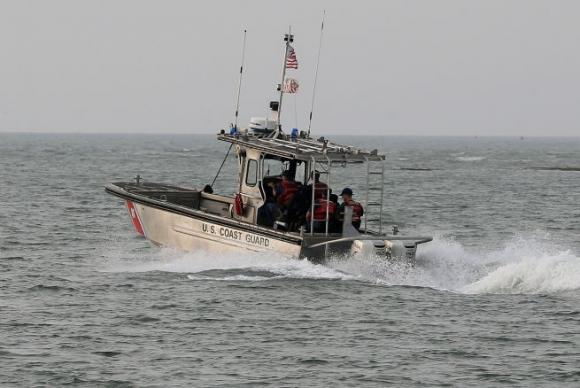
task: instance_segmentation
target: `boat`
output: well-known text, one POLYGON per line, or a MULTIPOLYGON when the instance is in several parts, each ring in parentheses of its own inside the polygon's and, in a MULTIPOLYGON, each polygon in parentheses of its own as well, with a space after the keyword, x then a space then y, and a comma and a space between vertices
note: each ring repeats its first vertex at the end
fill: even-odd
POLYGON ((300 131, 294 127, 288 134, 283 130, 280 118, 284 94, 289 92, 287 86, 296 87, 286 77, 286 69, 291 67, 294 53, 291 44, 294 38, 290 31, 284 36, 285 48, 282 81, 278 86, 279 100, 270 102, 269 117, 252 117, 247 128, 238 128, 239 91, 241 87, 241 71, 235 122, 228 131, 221 129, 216 139, 229 144, 228 154, 233 148, 236 156, 237 192, 228 195, 214 193, 211 184, 202 189, 145 181, 139 175, 132 181, 108 183, 105 187, 106 191, 124 201, 136 232, 156 245, 188 251, 204 251, 211 253, 238 252, 242 251, 265 252, 317 262, 369 252, 387 260, 401 260, 415 264, 417 247, 432 240, 430 236, 401 235, 396 225, 391 225, 388 235, 383 222, 383 209, 386 156, 376 150, 366 150, 350 145, 342 145, 321 137, 315 138, 310 131, 300 131), (276 220, 264 222, 264 211, 270 202, 269 191, 279 183, 283 174, 296 182, 303 190, 302 209, 314 214, 317 201, 317 190, 323 190, 322 198, 331 198, 331 187, 337 170, 356 166, 365 166, 365 184, 356 191, 365 211, 358 225, 353 224, 353 208, 347 205, 343 207, 340 222, 333 224, 328 206, 322 229, 314 226, 314 216, 308 221, 303 213, 297 212, 290 217, 289 210, 278 212, 276 220), (280 167, 273 174, 271 165, 280 167), (320 181, 325 183, 319 188, 320 181))

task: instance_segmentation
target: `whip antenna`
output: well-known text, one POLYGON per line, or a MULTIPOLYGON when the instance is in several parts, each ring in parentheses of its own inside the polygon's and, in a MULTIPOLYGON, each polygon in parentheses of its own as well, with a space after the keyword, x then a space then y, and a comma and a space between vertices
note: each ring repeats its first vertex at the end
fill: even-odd
POLYGON ((242 84, 243 68, 245 56, 246 42, 246 38, 247 30, 243 30, 243 39, 242 56, 241 60, 240 73, 238 86, 237 97, 235 115, 235 127, 237 130, 238 122, 239 108, 240 100, 241 88, 242 84))
POLYGON ((325 9, 323 12, 321 27, 319 43, 319 47, 316 65, 312 96, 311 109, 309 119, 308 132, 308 136, 310 136, 314 105, 315 101, 315 95, 317 83, 318 73, 322 43, 324 26, 325 16, 325 9))
MULTIPOLYGON (((243 71, 243 67, 245 58, 246 40, 247 30, 243 30, 243 37, 242 56, 241 61, 239 81, 238 86, 236 106, 235 115, 235 122, 234 127, 236 132, 238 129, 238 120, 240 99, 243 71)), ((211 186, 213 187, 230 153, 234 143, 231 143, 219 168, 215 176, 212 181, 211 186)))

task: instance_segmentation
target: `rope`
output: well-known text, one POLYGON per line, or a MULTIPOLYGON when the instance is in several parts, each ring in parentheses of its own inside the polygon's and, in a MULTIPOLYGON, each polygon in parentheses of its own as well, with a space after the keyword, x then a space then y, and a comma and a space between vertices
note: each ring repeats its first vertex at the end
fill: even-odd
POLYGON ((212 188, 217 179, 226 161, 233 146, 233 143, 231 143, 225 156, 214 178, 211 184, 212 188))

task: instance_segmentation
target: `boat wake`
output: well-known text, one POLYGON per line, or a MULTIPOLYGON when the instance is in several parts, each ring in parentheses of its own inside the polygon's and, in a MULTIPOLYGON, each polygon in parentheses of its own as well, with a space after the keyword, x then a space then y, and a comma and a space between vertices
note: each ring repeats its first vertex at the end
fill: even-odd
POLYGON ((480 279, 462 288, 466 293, 520 293, 524 294, 543 293, 553 293, 580 289, 580 258, 568 252, 561 252, 555 255, 535 256, 503 265, 493 270, 480 279))
POLYGON ((418 251, 417 266, 413 267, 400 263, 387 263, 377 258, 352 258, 346 261, 335 261, 330 264, 333 268, 346 272, 357 278, 367 279, 378 284, 416 286, 469 294, 543 294, 577 290, 580 289, 580 257, 567 250, 542 242, 536 238, 516 236, 499 249, 494 251, 468 250, 455 241, 439 238, 424 246, 418 251))
POLYGON ((152 248, 146 252, 116 255, 117 259, 114 264, 110 259, 105 271, 116 272, 151 272, 156 271, 178 273, 186 273, 190 280, 205 280, 228 281, 238 280, 259 281, 283 278, 348 280, 354 277, 327 266, 314 264, 306 260, 300 260, 263 253, 241 252, 236 254, 230 253, 218 254, 201 251, 195 252, 184 252, 166 248, 152 248), (122 256, 122 264, 118 263, 122 256))
POLYGON ((185 274, 191 281, 274 281, 278 279, 316 279, 358 281, 386 286, 414 286, 467 294, 497 293, 502 294, 544 294, 576 290, 580 289, 580 257, 534 238, 519 236, 509 241, 500 249, 487 252, 467 249, 457 242, 443 238, 438 238, 420 248, 417 259, 417 266, 413 267, 403 263, 389 263, 380 258, 369 255, 333 259, 324 265, 268 254, 248 253, 216 255, 204 252, 186 253, 169 249, 150 248, 144 252, 122 255, 122 264, 118 254, 115 261, 110 260, 105 270, 113 272, 151 272, 156 271, 185 274))

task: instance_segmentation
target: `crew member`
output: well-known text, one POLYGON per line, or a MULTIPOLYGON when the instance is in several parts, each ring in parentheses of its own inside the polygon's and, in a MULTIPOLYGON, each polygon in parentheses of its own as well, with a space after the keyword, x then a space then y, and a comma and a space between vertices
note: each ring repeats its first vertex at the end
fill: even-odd
POLYGON ((294 181, 293 175, 289 170, 284 171, 282 176, 282 180, 276 187, 275 193, 278 205, 280 209, 286 209, 292 201, 295 195, 299 189, 298 183, 294 181))
POLYGON ((338 203, 338 196, 335 194, 331 193, 330 196, 330 200, 334 205, 335 210, 334 217, 330 219, 330 223, 329 228, 330 233, 341 233, 342 229, 342 224, 339 220, 338 213, 339 204, 338 203))
POLYGON ((320 182, 320 175, 321 175, 319 171, 314 171, 314 180, 313 184, 310 184, 309 187, 314 190, 314 199, 315 201, 322 198, 326 198, 328 190, 328 186, 325 182, 320 182))
POLYGON ((329 226, 329 230, 331 233, 334 228, 336 217, 337 204, 334 201, 326 199, 326 192, 325 194, 315 202, 314 207, 313 218, 309 209, 306 215, 307 229, 309 229, 312 221, 312 225, 314 233, 324 233, 326 230, 326 221, 328 215, 329 226))
POLYGON ((258 209, 258 216, 257 223, 264 226, 273 227, 276 219, 279 216, 280 212, 277 205, 276 200, 274 193, 274 187, 269 184, 263 186, 265 196, 265 200, 263 206, 258 209))
POLYGON ((352 224, 354 228, 358 231, 360 228, 361 223, 361 219, 364 213, 364 210, 361 204, 353 200, 353 192, 349 187, 342 189, 341 195, 343 202, 340 206, 339 211, 339 215, 341 222, 344 218, 344 209, 346 205, 352 208, 352 224))

